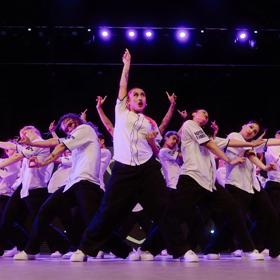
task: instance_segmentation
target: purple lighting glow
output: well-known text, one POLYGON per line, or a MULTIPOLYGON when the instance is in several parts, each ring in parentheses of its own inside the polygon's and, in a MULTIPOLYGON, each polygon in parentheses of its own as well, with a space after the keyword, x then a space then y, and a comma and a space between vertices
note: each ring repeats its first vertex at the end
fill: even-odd
POLYGON ((111 34, 109 30, 107 29, 101 29, 100 32, 100 37, 104 40, 109 40, 111 36, 111 34))
POLYGON ((239 31, 237 34, 237 40, 243 42, 247 41, 249 39, 249 35, 248 31, 244 30, 243 31, 239 31))
POLYGON ((148 30, 144 31, 144 37, 147 39, 152 39, 154 35, 152 31, 151 30, 148 30))
POLYGON ((128 30, 127 33, 127 37, 131 40, 132 40, 136 39, 137 35, 136 31, 134 30, 128 30))
POLYGON ((176 37, 178 41, 183 42, 187 42, 189 38, 189 31, 185 29, 180 29, 176 31, 176 37))

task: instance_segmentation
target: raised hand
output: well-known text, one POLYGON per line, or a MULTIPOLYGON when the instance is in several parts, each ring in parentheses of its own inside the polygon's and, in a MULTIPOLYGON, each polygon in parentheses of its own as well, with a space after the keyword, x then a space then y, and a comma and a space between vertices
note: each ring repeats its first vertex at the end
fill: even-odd
POLYGON ((187 111, 185 110, 182 111, 178 110, 177 111, 183 119, 186 119, 188 115, 187 111))
POLYGON ((216 136, 217 135, 219 130, 219 126, 217 125, 215 120, 211 122, 211 126, 209 126, 213 129, 214 135, 215 138, 216 136))
POLYGON ((131 56, 128 49, 125 49, 125 51, 123 55, 122 60, 125 65, 130 63, 131 61, 131 56))
POLYGON ((175 105, 176 103, 177 97, 174 92, 173 94, 172 92, 171 96, 166 90, 166 94, 168 98, 170 103, 175 105))
POLYGON ((106 95, 104 98, 100 96, 97 96, 96 100, 97 104, 96 102, 96 108, 99 109, 101 108, 105 101, 107 97, 106 95))
POLYGON ((85 122, 87 122, 87 110, 89 109, 85 109, 82 113, 81 111, 80 118, 85 122))
POLYGON ((54 119, 50 124, 49 127, 49 132, 51 133, 55 131, 56 130, 56 126, 55 121, 54 119))

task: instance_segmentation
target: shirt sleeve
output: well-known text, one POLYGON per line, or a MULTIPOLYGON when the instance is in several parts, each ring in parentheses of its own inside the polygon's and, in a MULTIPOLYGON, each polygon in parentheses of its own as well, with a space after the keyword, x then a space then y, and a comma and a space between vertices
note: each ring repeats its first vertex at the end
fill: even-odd
POLYGON ((202 144, 206 143, 210 140, 209 138, 200 126, 196 124, 192 121, 186 121, 183 126, 182 133, 184 138, 184 134, 189 134, 193 140, 197 142, 198 144, 202 144))
POLYGON ((92 132, 92 128, 89 126, 85 124, 83 125, 78 126, 68 138, 62 141, 63 144, 71 151, 84 145, 87 143, 92 141, 92 139, 90 136, 92 132))

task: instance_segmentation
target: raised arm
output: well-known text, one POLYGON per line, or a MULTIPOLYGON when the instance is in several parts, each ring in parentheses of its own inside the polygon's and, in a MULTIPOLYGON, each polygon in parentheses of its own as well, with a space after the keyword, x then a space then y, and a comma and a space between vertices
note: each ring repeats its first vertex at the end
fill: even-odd
POLYGON ((112 137, 114 132, 114 127, 112 123, 109 118, 108 118, 103 110, 102 106, 105 101, 107 97, 106 95, 103 99, 101 96, 97 96, 96 103, 97 101, 96 107, 98 114, 103 124, 109 133, 110 133, 112 137))
POLYGON ((49 131, 51 134, 53 138, 59 138, 55 131, 56 129, 56 127, 55 120, 51 122, 49 126, 49 131))
POLYGON ((242 141, 235 139, 229 139, 228 146, 231 147, 256 147, 266 142, 265 141, 264 139, 258 139, 254 141, 250 142, 242 141))
POLYGON ((166 94, 170 103, 169 109, 168 110, 166 114, 162 120, 162 121, 159 127, 159 130, 162 136, 163 134, 166 129, 168 125, 169 124, 174 112, 176 106, 176 102, 177 96, 173 92, 172 95, 168 95, 170 94, 166 91, 166 94))
POLYGON ((80 118, 85 122, 87 122, 87 110, 89 109, 85 109, 84 111, 80 113, 80 118))
POLYGON ((127 95, 128 80, 130 67, 131 61, 131 56, 128 50, 127 48, 122 58, 122 60, 124 64, 121 76, 119 87, 118 99, 121 100, 123 100, 127 95))

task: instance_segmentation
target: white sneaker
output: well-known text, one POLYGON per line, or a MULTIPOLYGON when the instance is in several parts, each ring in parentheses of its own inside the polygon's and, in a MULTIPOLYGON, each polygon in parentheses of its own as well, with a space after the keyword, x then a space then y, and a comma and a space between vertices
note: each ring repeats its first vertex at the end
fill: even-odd
POLYGON ((36 256, 35 258, 35 255, 28 254, 24 251, 22 251, 14 255, 13 259, 16 260, 35 260, 36 256))
POLYGON ((132 249, 134 250, 130 252, 128 257, 127 258, 128 260, 133 261, 139 261, 140 259, 140 255, 138 250, 132 249))
POLYGON ((243 255, 243 251, 240 249, 238 249, 234 251, 230 254, 234 257, 242 257, 243 255))
POLYGON ((154 256, 148 251, 141 251, 140 249, 140 259, 143 261, 152 261, 154 260, 154 256))
POLYGON ((265 249, 260 253, 263 254, 265 256, 269 256, 269 249, 265 249))
POLYGON ((74 253, 73 251, 70 251, 62 255, 62 259, 70 259, 71 257, 74 253))
POLYGON ((96 257, 96 259, 103 259, 105 255, 106 254, 102 251, 99 251, 96 257))
POLYGON ((78 250, 74 252, 70 258, 70 261, 73 262, 85 262, 87 261, 87 257, 82 251, 78 249, 78 250))
POLYGON ((251 252, 244 252, 244 256, 252 260, 264 260, 264 255, 260 253, 259 252, 259 251, 255 249, 256 250, 254 250, 251 252))
POLYGON ((162 250, 160 255, 163 256, 168 256, 168 254, 167 250, 162 250))
POLYGON ((17 247, 15 247, 9 250, 5 250, 4 254, 1 256, 6 257, 14 257, 14 255, 15 255, 20 252, 17 250, 17 247))
POLYGON ((197 257, 196 253, 191 250, 188 250, 181 259, 182 259, 188 262, 198 262, 199 260, 198 255, 197 257))
POLYGON ((50 256, 52 257, 50 258, 58 258, 62 257, 62 254, 58 251, 53 252, 50 256))
POLYGON ((220 254, 210 253, 206 255, 205 254, 205 258, 207 258, 209 260, 219 260, 220 258, 220 254))

